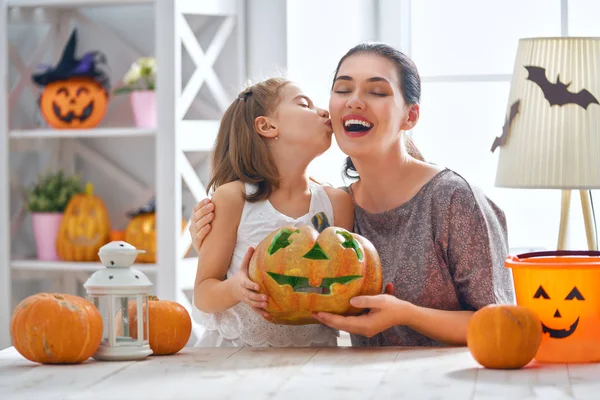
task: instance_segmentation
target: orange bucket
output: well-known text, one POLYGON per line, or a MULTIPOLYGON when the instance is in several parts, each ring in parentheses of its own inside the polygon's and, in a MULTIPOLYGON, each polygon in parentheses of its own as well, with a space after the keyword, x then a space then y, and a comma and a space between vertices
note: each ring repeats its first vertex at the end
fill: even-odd
POLYGON ((512 269, 517 303, 528 308, 537 313, 543 324, 543 338, 535 359, 540 362, 557 363, 583 363, 600 361, 600 251, 549 251, 522 254, 506 257, 505 266, 512 269))

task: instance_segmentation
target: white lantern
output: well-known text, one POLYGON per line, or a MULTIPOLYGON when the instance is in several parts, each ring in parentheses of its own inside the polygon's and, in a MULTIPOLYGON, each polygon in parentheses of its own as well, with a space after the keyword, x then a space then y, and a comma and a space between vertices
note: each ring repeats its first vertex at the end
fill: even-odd
POLYGON ((139 253, 143 254, 144 250, 139 250, 130 244, 122 241, 113 241, 103 246, 98 253, 101 261, 106 268, 96 271, 84 284, 89 300, 101 313, 103 320, 103 337, 100 345, 93 357, 98 360, 137 360, 145 358, 152 353, 148 339, 148 319, 141 316, 147 316, 148 296, 153 283, 140 271, 131 267, 139 253), (136 318, 130 318, 129 314, 131 307, 136 307, 136 318))

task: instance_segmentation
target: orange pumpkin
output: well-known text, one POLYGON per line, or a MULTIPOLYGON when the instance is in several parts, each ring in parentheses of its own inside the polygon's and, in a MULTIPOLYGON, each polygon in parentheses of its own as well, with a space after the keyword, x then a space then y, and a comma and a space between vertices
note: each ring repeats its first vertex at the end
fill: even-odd
POLYGON ((65 261, 95 261, 99 260, 98 254, 99 248, 108 242, 111 229, 109 218, 104 202, 98 197, 93 194, 93 185, 89 183, 86 186, 86 193, 78 194, 72 197, 67 206, 60 226, 57 241, 57 251, 59 258, 65 261))
MULTIPOLYGON (((148 308, 149 310, 149 343, 154 355, 171 355, 180 351, 187 343, 191 335, 192 325, 191 319, 186 309, 177 302, 165 300, 160 300, 155 296, 149 296, 148 308)), ((137 339, 137 309, 135 300, 129 303, 128 309, 130 332, 132 338, 137 339)))
MULTIPOLYGON (((126 228, 124 241, 128 242, 138 249, 142 249, 147 252, 137 255, 136 262, 143 263, 156 263, 156 215, 154 211, 150 213, 144 213, 133 216, 126 228)), ((185 230, 186 221, 182 219, 182 230, 185 230)))
POLYGON ((46 364, 71 364, 84 362, 95 353, 101 341, 103 332, 103 323, 101 315, 91 302, 83 298, 67 294, 57 294, 41 293, 26 298, 17 305, 12 316, 10 328, 12 342, 15 348, 22 356, 31 361, 46 364))
POLYGON ((542 324, 536 313, 524 306, 512 305, 488 305, 477 311, 469 321, 467 335, 467 345, 472 355, 478 363, 487 368, 496 369, 518 369, 528 364, 535 356, 540 346, 542 338, 542 324))
POLYGON ((289 226, 274 231, 258 245, 252 257, 249 267, 249 277, 260 286, 260 292, 268 295, 266 311, 270 314, 272 322, 282 324, 304 324, 319 323, 312 317, 312 313, 321 311, 347 315, 357 315, 364 310, 352 307, 349 302, 351 298, 360 295, 373 295, 380 294, 382 289, 382 273, 379 255, 371 242, 361 236, 337 227, 327 227, 320 233, 309 225, 298 228, 289 226))
POLYGON ((86 129, 96 127, 102 120, 106 112, 108 100, 108 95, 104 87, 96 79, 85 77, 73 77, 68 79, 51 82, 46 85, 40 99, 39 104, 41 112, 48 124, 57 129, 86 129))

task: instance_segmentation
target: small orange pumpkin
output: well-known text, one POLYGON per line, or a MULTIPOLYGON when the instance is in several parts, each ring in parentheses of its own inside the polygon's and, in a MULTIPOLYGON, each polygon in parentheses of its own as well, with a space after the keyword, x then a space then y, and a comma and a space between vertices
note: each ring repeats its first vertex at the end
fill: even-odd
POLYGON ((467 344, 470 351, 475 360, 484 367, 494 369, 518 369, 528 364, 535 356, 540 346, 542 338, 542 328, 541 321, 535 312, 524 306, 512 305, 498 305, 492 304, 482 308, 474 314, 468 324, 467 339, 467 344))
POLYGON ((249 278, 260 286, 260 292, 268 295, 266 311, 270 314, 272 322, 280 324, 312 324, 319 323, 311 316, 315 312, 327 312, 346 315, 356 315, 365 311, 351 306, 350 299, 355 296, 380 294, 382 290, 382 271, 379 255, 372 243, 365 238, 341 228, 330 226, 323 229, 320 233, 311 226, 294 227, 286 226, 273 232, 260 243, 253 254, 249 267, 249 278))
POLYGON ((102 339, 103 329, 103 323, 101 315, 95 306, 84 298, 67 294, 40 293, 23 299, 16 307, 11 318, 10 332, 14 347, 22 356, 31 361, 46 364, 72 364, 84 362, 95 353, 102 339))
POLYGON ((98 254, 99 248, 108 242, 111 229, 109 218, 104 202, 98 197, 93 194, 93 185, 89 182, 86 186, 86 193, 76 195, 72 197, 68 204, 61 222, 57 239, 57 251, 59 258, 65 261, 96 261, 99 259, 98 254))
MULTIPOLYGON (((191 335, 192 325, 191 319, 187 310, 177 302, 165 300, 160 300, 155 296, 149 296, 148 308, 149 310, 149 343, 154 355, 171 355, 180 351, 187 343, 191 335)), ((137 310, 135 301, 130 301, 128 308, 130 332, 132 338, 137 339, 137 310)))
MULTIPOLYGON (((136 262, 141 263, 156 263, 156 213, 152 211, 150 212, 140 212, 137 214, 131 214, 132 217, 126 227, 124 240, 138 249, 147 251, 146 253, 142 253, 137 256, 136 262)), ((186 221, 182 219, 182 231, 185 229, 186 221)))
POLYGON ((106 112, 108 100, 108 95, 105 89, 97 80, 87 77, 73 77, 68 79, 51 82, 46 85, 41 95, 39 104, 42 115, 49 125, 57 129, 87 129, 95 127, 102 121, 106 112))

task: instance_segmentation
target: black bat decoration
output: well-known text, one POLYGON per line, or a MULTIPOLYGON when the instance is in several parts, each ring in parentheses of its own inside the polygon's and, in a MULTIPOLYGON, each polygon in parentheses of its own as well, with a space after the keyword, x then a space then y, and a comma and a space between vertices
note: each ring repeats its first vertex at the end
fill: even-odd
POLYGON ((569 91, 568 88, 571 84, 571 83, 566 84, 560 81, 560 75, 557 76, 557 82, 553 83, 549 82, 546 76, 546 71, 544 68, 535 66, 524 66, 529 73, 527 79, 537 84, 541 89, 545 97, 549 102, 551 106, 555 105, 562 106, 568 104, 576 104, 585 109, 591 104, 600 104, 596 97, 587 90, 583 89, 576 93, 569 91))
POLYGON ((520 100, 516 100, 512 105, 510 110, 510 114, 504 123, 501 136, 495 138, 491 150, 492 154, 498 146, 502 146, 505 144, 509 134, 511 125, 514 119, 520 110, 520 100))

